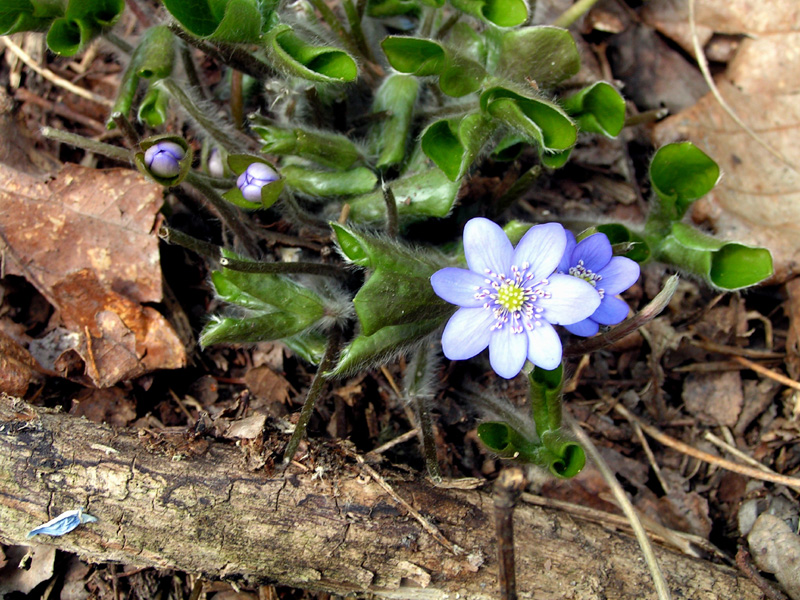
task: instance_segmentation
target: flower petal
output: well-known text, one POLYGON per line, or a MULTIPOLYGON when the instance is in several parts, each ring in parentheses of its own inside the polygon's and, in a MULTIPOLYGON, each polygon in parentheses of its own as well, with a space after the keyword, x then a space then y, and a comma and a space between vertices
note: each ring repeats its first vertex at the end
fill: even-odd
POLYGON ((579 260, 583 260, 585 268, 595 273, 602 269, 608 264, 612 257, 612 247, 606 235, 601 233, 596 233, 584 239, 578 243, 572 255, 572 264, 569 266, 576 266, 579 260))
POLYGON ((467 269, 448 267, 438 271, 431 276, 431 284, 436 294, 445 301, 460 306, 470 308, 477 308, 482 307, 486 300, 474 298, 478 288, 485 287, 485 277, 467 269))
POLYGON ((466 223, 463 234, 464 250, 469 269, 479 274, 484 275, 488 269, 497 274, 510 275, 510 270, 513 247, 505 233, 496 223, 484 218, 473 218, 466 223))
POLYGON ((493 332, 489 343, 490 361, 493 370, 501 377, 508 379, 515 377, 520 372, 527 358, 528 337, 523 333, 513 333, 511 327, 507 324, 501 329, 493 332))
POLYGON ((543 316, 545 320, 553 324, 567 325, 575 323, 591 316, 600 304, 600 295, 592 285, 581 279, 570 275, 554 274, 548 278, 549 284, 542 289, 550 293, 550 298, 539 298, 535 304, 544 309, 543 316))
POLYGON ((528 272, 533 274, 533 281, 538 281, 547 277, 556 270, 563 255, 566 244, 566 237, 563 227, 557 223, 547 223, 534 226, 522 237, 513 254, 513 264, 520 267, 526 262, 530 265, 528 272))
POLYGON ((597 285, 604 290, 606 295, 614 296, 628 289, 638 280, 640 273, 640 266, 634 261, 625 257, 613 257, 606 267, 605 267, 598 273, 603 277, 597 285))
POLYGON ((543 322, 539 322, 542 324, 534 326, 531 330, 526 329, 528 340, 527 358, 535 365, 543 369, 552 370, 556 368, 561 363, 562 353, 562 347, 560 339, 554 328, 549 323, 543 322))
POLYGON ((489 344, 491 333, 491 328, 495 321, 492 311, 481 308, 461 308, 452 316, 445 327, 442 337, 442 345, 445 356, 452 360, 463 360, 471 358, 483 351, 489 344))
POLYGON ((612 325, 622 322, 627 316, 629 311, 629 307, 626 302, 614 296, 606 295, 602 300, 600 305, 591 317, 595 321, 604 325, 612 325))
POLYGON ((573 324, 564 326, 566 330, 575 335, 586 337, 591 337, 598 333, 599 329, 598 323, 589 318, 588 318, 573 324))
POLYGON ((556 270, 561 273, 568 273, 569 269, 571 266, 572 254, 577 244, 574 234, 570 230, 565 230, 565 233, 567 241, 562 258, 556 270))

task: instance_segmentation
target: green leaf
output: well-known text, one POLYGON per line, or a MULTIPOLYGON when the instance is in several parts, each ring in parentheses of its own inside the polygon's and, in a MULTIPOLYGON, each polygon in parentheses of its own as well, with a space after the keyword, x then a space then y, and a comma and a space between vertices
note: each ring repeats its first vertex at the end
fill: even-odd
POLYGON ((268 34, 266 49, 273 63, 292 75, 313 81, 324 82, 347 82, 354 81, 359 74, 355 60, 343 50, 330 46, 315 46, 303 40, 286 24, 274 27, 268 34))
POLYGON ((660 201, 662 210, 673 220, 681 219, 692 202, 708 193, 716 184, 720 176, 719 166, 712 159, 690 142, 684 142, 665 145, 657 151, 650 165, 650 178, 654 189, 660 201))
POLYGON ((516 430, 506 423, 490 421, 479 424, 477 434, 480 440, 492 451, 504 458, 513 458, 525 463, 535 464, 548 470, 555 476, 563 479, 573 477, 579 473, 585 464, 585 455, 580 445, 573 441, 563 438, 560 434, 548 433, 546 442, 527 439, 524 435, 516 430))
POLYGON ((367 15, 374 18, 380 18, 397 16, 419 11, 419 4, 414 0, 368 0, 366 11, 367 15))
POLYGON ((508 134, 501 139, 494 148, 491 153, 492 158, 497 161, 504 162, 510 162, 516 160, 520 155, 523 149, 529 144, 516 134, 508 134))
POLYGON ((169 101, 169 95, 157 87, 151 86, 140 104, 137 116, 139 121, 144 123, 153 128, 160 127, 166 120, 169 101))
POLYGON ((505 88, 494 87, 485 91, 481 96, 481 105, 484 111, 505 124, 530 143, 536 143, 540 149, 543 161, 550 155, 552 155, 548 166, 560 166, 566 159, 561 160, 565 152, 571 149, 577 138, 577 127, 560 107, 554 103, 540 98, 528 98, 505 88))
POLYGON ((444 266, 443 260, 440 256, 427 254, 395 240, 350 226, 331 222, 336 242, 345 259, 354 264, 375 270, 381 269, 412 276, 428 277, 434 272, 444 266))
POLYGON ((331 376, 342 376, 355 373, 384 364, 399 354, 409 351, 435 331, 441 326, 441 321, 437 319, 430 319, 408 324, 382 328, 371 336, 359 335, 345 347, 340 355, 338 363, 331 373, 331 376))
POLYGON ((528 18, 527 4, 522 0, 450 0, 453 7, 463 12, 485 20, 500 27, 512 27, 523 24, 528 18))
POLYGON ((438 269, 434 267, 427 273, 420 275, 410 275, 380 268, 371 275, 356 295, 353 302, 364 335, 369 336, 384 327, 407 324, 430 319, 436 319, 442 324, 454 311, 454 306, 440 299, 434 292, 430 282, 430 276, 438 269))
POLYGON ((672 224, 670 234, 660 239, 651 242, 653 246, 654 258, 704 278, 708 283, 717 288, 731 291, 752 286, 770 277, 773 273, 773 266, 771 254, 767 249, 747 246, 739 243, 722 241, 703 233, 684 223, 677 222, 672 224))
POLYGON ((421 148, 425 153, 447 176, 452 181, 456 181, 465 174, 495 129, 495 125, 480 113, 472 113, 460 118, 449 119, 437 121, 428 126, 421 135, 421 148))
POLYGON ((445 68, 448 61, 446 52, 443 46, 438 43, 428 39, 417 38, 402 36, 389 36, 380 44, 391 66, 399 72, 419 76, 439 75, 445 68))
POLYGON ((7 35, 24 31, 37 31, 46 29, 53 19, 64 15, 64 7, 62 2, 32 2, 28 0, 3 0, 0 6, 0 35, 7 35))
MULTIPOLYGON (((119 112, 127 116, 130 111, 140 78, 155 80, 161 79, 171 75, 174 63, 174 37, 167 26, 155 26, 147 29, 143 35, 139 44, 132 54, 131 59, 122 77, 112 113, 119 112)), ((114 121, 109 119, 108 126, 112 130, 115 126, 114 121)))
POLYGON ((321 361, 327 345, 327 337, 321 332, 314 329, 291 336, 282 338, 282 342, 296 354, 306 361, 314 365, 318 365, 321 361))
POLYGON ((381 169, 401 163, 405 156, 411 124, 419 88, 419 82, 415 77, 401 74, 394 74, 387 77, 375 93, 371 114, 385 113, 387 117, 378 121, 370 128, 370 145, 378 156, 376 167, 381 169))
POLYGON ((632 249, 625 254, 626 257, 640 263, 646 262, 651 257, 651 251, 648 243, 642 236, 621 224, 612 223, 596 225, 596 229, 606 235, 612 245, 631 243, 634 244, 632 249))
MULTIPOLYGON (((194 0, 190 2, 183 0, 163 0, 166 8, 184 29, 198 37, 233 43, 254 43, 259 41, 264 24, 263 13, 258 0, 194 0)), ((273 3, 264 3, 268 6, 273 3)))
POLYGON ((460 21, 452 27, 445 38, 448 46, 449 47, 458 49, 459 54, 481 65, 486 63, 487 53, 487 47, 484 41, 484 37, 479 34, 466 22, 460 21))
POLYGON ((533 81, 540 88, 550 88, 578 73, 580 66, 580 55, 572 35, 565 29, 549 26, 523 27, 522 28, 505 32, 500 41, 499 51, 496 56, 497 70, 501 75, 518 83, 528 85, 533 81))
MULTIPOLYGON (((451 181, 439 168, 433 168, 422 172, 401 178, 391 182, 391 188, 395 197, 400 218, 406 221, 418 220, 433 217, 443 218, 449 214, 457 200, 460 183, 451 181)), ((350 219, 358 223, 373 223, 385 220, 386 207, 382 189, 371 193, 352 198, 349 202, 351 208, 350 219)))
POLYGON ((200 343, 202 347, 220 343, 253 343, 280 339, 300 333, 311 325, 307 320, 293 313, 282 311, 273 312, 256 316, 239 318, 219 317, 213 318, 204 328, 200 335, 200 343))
POLYGON ((577 120, 580 129, 587 132, 600 134, 610 138, 616 137, 621 131, 625 122, 625 102, 621 95, 609 84, 601 81, 595 83, 575 94, 565 99, 562 103, 566 111, 577 120))
POLYGON ((454 55, 450 55, 450 59, 447 66, 441 73, 439 77, 439 86, 443 93, 452 97, 462 97, 478 90, 486 77, 486 73, 481 65, 476 62, 462 56, 454 55))
POLYGON ((366 193, 374 189, 377 184, 377 177, 371 170, 365 167, 359 167, 346 171, 325 171, 294 165, 287 165, 282 168, 281 172, 288 186, 299 192, 313 197, 326 198, 341 196, 349 196, 366 193))
POLYGON ((112 26, 119 16, 124 8, 124 0, 70 0, 63 17, 58 18, 53 21, 47 35, 47 45, 55 53, 66 56, 72 56, 79 51, 100 32, 102 28, 112 26))
POLYGON ((285 128, 272 124, 262 124, 266 121, 255 117, 255 123, 252 127, 253 131, 259 135, 264 143, 261 151, 268 154, 297 156, 334 169, 345 170, 361 159, 361 154, 355 144, 343 135, 327 132, 315 131, 298 128, 285 128))

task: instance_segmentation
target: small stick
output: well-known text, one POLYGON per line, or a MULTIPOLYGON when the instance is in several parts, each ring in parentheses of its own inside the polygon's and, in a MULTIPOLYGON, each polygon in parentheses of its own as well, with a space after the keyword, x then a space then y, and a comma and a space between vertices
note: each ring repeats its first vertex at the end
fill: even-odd
POLYGON ((375 455, 379 455, 384 453, 394 447, 400 444, 415 438, 420 432, 420 428, 414 428, 397 437, 368 452, 368 454, 375 455))
MULTIPOLYGON (((565 412, 564 419, 569 422, 572 432, 583 447, 586 453, 595 464, 612 492, 616 501, 629 521, 632 529, 649 568, 656 592, 659 600, 669 600, 671 596, 659 564, 644 528, 633 506, 615 475, 592 442, 580 426, 569 414, 565 412)), ((615 407, 622 406, 618 403, 615 407)))
POLYGON ((633 429, 639 441, 642 446, 649 461, 666 495, 670 493, 670 489, 665 479, 664 479, 659 466, 643 432, 641 426, 635 421, 629 419, 629 422, 633 429))
POLYGON ((55 103, 43 98, 24 88, 18 88, 14 94, 15 99, 24 102, 34 104, 41 107, 47 111, 51 111, 55 114, 69 120, 82 125, 92 130, 97 134, 102 134, 106 132, 106 128, 104 124, 96 120, 74 111, 63 104, 59 103, 55 103))
POLYGON ((796 390, 800 390, 800 383, 784 375, 766 368, 759 364, 749 360, 741 356, 734 356, 733 360, 754 371, 796 390))
POLYGON ((730 346, 702 340, 694 340, 689 343, 695 346, 699 347, 711 352, 758 359, 782 359, 786 355, 771 351, 746 348, 742 348, 734 346, 730 346))
POLYGON ((513 515, 516 504, 527 483, 524 473, 519 467, 506 467, 501 472, 494 486, 493 500, 494 504, 494 515, 497 544, 499 571, 498 576, 501 600, 517 600, 515 568, 513 515))
POLYGON ((95 94, 85 89, 75 85, 69 81, 60 77, 47 68, 40 67, 22 48, 17 45, 8 37, 3 36, 0 40, 10 50, 24 63, 34 71, 57 86, 65 89, 74 94, 107 107, 112 107, 114 103, 109 99, 95 94))
POLYGON ((304 436, 316 403, 322 393, 327 380, 326 374, 333 366, 336 356, 339 352, 341 333, 336 327, 330 334, 327 347, 309 389, 296 426, 284 452, 283 459, 283 464, 288 465, 294 458, 300 443, 304 436))
POLYGON ((718 437, 708 430, 703 437, 713 444, 743 461, 748 464, 767 473, 777 474, 776 472, 740 450, 736 447, 718 437))
POLYGON ((644 423, 632 414, 621 404, 617 403, 613 408, 624 417, 632 419, 639 423, 645 433, 662 444, 682 453, 698 459, 704 462, 715 465, 724 469, 744 475, 751 478, 785 485, 800 490, 800 478, 768 473, 756 469, 741 465, 696 449, 682 442, 663 433, 657 429, 644 423))

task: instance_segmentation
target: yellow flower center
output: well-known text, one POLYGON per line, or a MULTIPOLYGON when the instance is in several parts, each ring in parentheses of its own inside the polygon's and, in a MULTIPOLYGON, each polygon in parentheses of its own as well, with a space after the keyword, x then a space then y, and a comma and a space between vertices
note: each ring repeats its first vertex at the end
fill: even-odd
POLYGON ((496 302, 508 311, 513 313, 519 311, 523 307, 525 299, 525 294, 523 289, 514 284, 504 283, 497 292, 497 297, 496 302))

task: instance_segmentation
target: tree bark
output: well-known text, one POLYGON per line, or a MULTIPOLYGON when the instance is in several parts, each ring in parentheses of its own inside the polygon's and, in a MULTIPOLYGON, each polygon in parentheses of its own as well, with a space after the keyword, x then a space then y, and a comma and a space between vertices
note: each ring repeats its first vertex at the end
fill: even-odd
MULTIPOLYGON (((373 594, 378 598, 495 600, 497 596, 497 566, 491 496, 485 492, 439 489, 413 477, 384 469, 382 475, 397 495, 423 514, 460 551, 451 553, 339 446, 314 444, 310 449, 308 473, 292 466, 286 473, 248 468, 248 450, 233 444, 178 437, 172 440, 146 432, 119 429, 39 408, 6 396, 0 399, 0 540, 8 544, 24 544, 27 531, 64 511, 81 507, 99 519, 62 537, 37 536, 36 543, 50 544, 95 562, 118 561, 126 564, 170 568, 248 583, 267 582, 339 594, 373 594)), ((517 581, 520 598, 622 599, 655 597, 647 570, 633 538, 557 511, 520 503, 514 515, 517 581)), ((759 589, 732 569, 662 549, 656 550, 675 597, 712 600, 720 598, 761 599, 759 589)))

